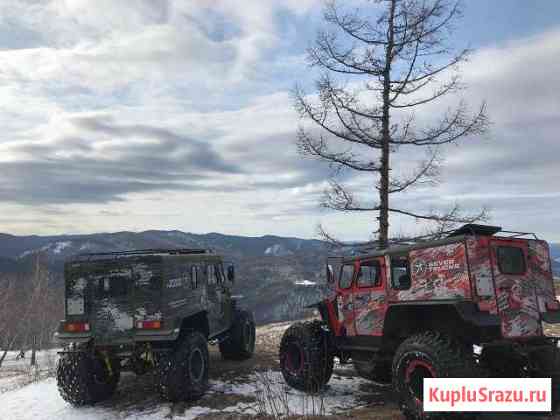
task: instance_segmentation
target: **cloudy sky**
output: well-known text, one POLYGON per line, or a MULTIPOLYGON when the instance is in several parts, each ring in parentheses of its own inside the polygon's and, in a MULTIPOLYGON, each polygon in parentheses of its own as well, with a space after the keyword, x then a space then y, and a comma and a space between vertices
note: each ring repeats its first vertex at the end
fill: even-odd
MULTIPOLYGON (((344 239, 366 239, 374 216, 341 215, 320 209, 318 203, 329 172, 325 165, 299 157, 294 142, 298 122, 289 93, 296 82, 311 89, 315 74, 305 66, 305 51, 321 24, 321 0, 229 0, 199 1, 168 0, 0 0, 0 195, 0 231, 17 234, 46 234, 155 229, 177 229, 199 233, 212 231, 255 236, 265 234, 314 237, 320 221, 344 239)), ((477 50, 463 70, 467 100, 475 105, 485 99, 493 125, 489 135, 446 150, 444 181, 436 188, 416 190, 398 201, 410 211, 459 204, 470 210, 486 205, 492 209, 492 222, 513 229, 535 231, 550 240, 560 241, 560 3, 556 0, 491 2, 486 0, 469 0, 454 37, 455 45, 469 45, 477 50)), ((414 230, 412 223, 394 219, 393 231, 414 230)), ((438 107, 419 112, 438 112, 438 107)))

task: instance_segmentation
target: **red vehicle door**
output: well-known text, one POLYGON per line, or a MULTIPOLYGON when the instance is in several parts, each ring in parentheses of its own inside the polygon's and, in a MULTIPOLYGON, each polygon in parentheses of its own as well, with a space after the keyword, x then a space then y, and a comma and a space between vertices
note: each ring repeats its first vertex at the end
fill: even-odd
MULTIPOLYGON (((353 300, 353 292, 355 272, 355 268, 359 263, 349 263, 343 265, 340 269, 340 273, 337 284, 336 300, 338 316, 338 320, 341 326, 346 332, 347 336, 356 336, 354 319, 353 300)), ((342 333, 340 329, 338 333, 342 333)))
POLYGON ((508 239, 491 239, 491 254, 498 310, 501 320, 502 335, 507 338, 530 337, 540 335, 541 331, 540 313, 537 298, 534 279, 529 268, 528 260, 529 253, 527 241, 508 239))
POLYGON ((354 321, 356 335, 363 336, 381 336, 383 333, 383 326, 387 304, 386 289, 385 291, 386 280, 383 257, 378 257, 360 261, 356 267, 356 272, 353 289, 353 299, 354 321))

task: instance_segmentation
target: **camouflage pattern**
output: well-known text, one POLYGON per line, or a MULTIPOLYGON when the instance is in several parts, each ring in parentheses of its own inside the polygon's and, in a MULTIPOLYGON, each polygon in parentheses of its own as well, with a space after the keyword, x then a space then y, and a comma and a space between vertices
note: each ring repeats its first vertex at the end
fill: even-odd
POLYGON ((485 237, 468 237, 466 241, 468 253, 468 259, 471 278, 473 285, 474 293, 478 298, 478 305, 481 310, 487 311, 492 314, 497 314, 497 304, 493 278, 492 266, 489 245, 489 239, 485 237))
POLYGON ((384 319, 387 308, 386 294, 384 290, 380 291, 371 290, 369 291, 359 291, 355 294, 354 299, 355 329, 357 335, 364 335, 381 336, 383 332, 384 319))
POLYGON ((379 287, 363 287, 361 288, 356 285, 356 276, 359 269, 359 264, 354 264, 354 269, 352 287, 345 289, 338 288, 336 301, 338 313, 338 320, 340 324, 345 330, 347 336, 370 335, 378 336, 382 334, 384 318, 387 307, 387 302, 384 277, 381 269, 382 282, 379 287))
POLYGON ((326 301, 335 303, 338 315, 335 324, 337 334, 343 333, 348 336, 382 336, 384 321, 390 305, 405 302, 447 301, 452 302, 470 301, 477 304, 480 311, 500 316, 502 338, 516 338, 542 336, 541 314, 548 311, 547 307, 556 304, 548 245, 545 241, 489 236, 466 235, 441 241, 434 244, 400 248, 342 260, 329 259, 335 281, 329 285, 329 295, 326 301), (500 272, 497 250, 500 246, 517 247, 522 250, 526 269, 525 273, 514 275, 500 272), (376 258, 380 263, 383 278, 382 285, 378 287, 359 288, 356 283, 356 275, 362 261, 376 258), (408 269, 411 279, 411 287, 406 290, 395 290, 391 285, 391 262, 393 258, 408 258, 408 269), (341 268, 343 263, 354 267, 353 283, 351 287, 344 289, 339 286, 341 268))
POLYGON ((471 290, 466 258, 466 249, 463 241, 451 244, 410 251, 409 256, 410 271, 412 282, 409 290, 391 290, 391 301, 397 301, 450 300, 463 300, 471 298, 471 290))
POLYGON ((338 295, 336 301, 338 309, 339 322, 346 332, 346 336, 355 336, 357 335, 355 327, 355 317, 353 299, 353 292, 352 288, 348 289, 342 289, 338 291, 338 295))
POLYGON ((490 246, 492 258, 494 278, 497 300, 498 311, 502 321, 502 335, 506 338, 531 337, 540 335, 541 331, 540 316, 538 306, 534 280, 529 269, 523 274, 515 275, 502 273, 498 266, 498 257, 497 253, 500 246, 514 246, 522 249, 527 262, 528 248, 527 241, 517 240, 505 240, 493 239, 490 246))
POLYGON ((553 285, 548 246, 546 242, 535 240, 503 240, 493 239, 491 248, 494 265, 494 274, 499 313, 502 320, 502 333, 504 337, 511 338, 538 336, 542 335, 541 314, 547 311, 545 304, 555 302, 555 295, 553 285), (520 275, 513 275, 501 273, 497 263, 497 250, 499 246, 514 246, 522 249, 526 260, 526 272, 520 275))
POLYGON ((161 321, 163 329, 172 331, 179 326, 182 319, 201 312, 207 312, 209 321, 210 335, 220 332, 230 327, 232 315, 231 310, 231 297, 220 257, 212 254, 206 255, 182 255, 148 254, 149 255, 100 258, 91 260, 86 259, 67 263, 65 269, 66 293, 66 322, 88 322, 96 344, 109 345, 135 342, 138 323, 145 321, 161 321), (210 282, 208 275, 211 270, 214 274, 210 282))
POLYGON ((548 245, 545 241, 531 240, 528 243, 528 266, 533 280, 535 284, 538 301, 538 306, 541 313, 546 311, 546 303, 553 303, 556 299, 553 283, 553 276, 551 268, 550 254, 548 245))

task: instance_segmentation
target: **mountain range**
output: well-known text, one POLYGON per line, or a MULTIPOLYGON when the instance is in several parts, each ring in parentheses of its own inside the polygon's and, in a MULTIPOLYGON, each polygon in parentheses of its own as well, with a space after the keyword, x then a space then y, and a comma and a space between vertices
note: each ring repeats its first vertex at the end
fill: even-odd
POLYGON ((138 233, 128 232, 106 233, 83 235, 35 236, 19 236, 0 234, 0 272, 23 272, 31 270, 34 255, 41 254, 46 260, 55 280, 55 284, 62 285, 62 276, 63 264, 67 258, 80 253, 101 252, 142 249, 210 248, 237 264, 237 280, 233 292, 241 298, 243 305, 253 309, 259 323, 293 319, 303 316, 303 307, 320 299, 322 288, 325 258, 328 253, 328 246, 323 241, 273 236, 251 237, 224 235, 216 233, 202 234, 195 234, 178 231, 158 231, 153 230, 138 233))
MULTIPOLYGON (((237 280, 234 293, 242 297, 242 303, 254 310, 259 323, 294 319, 302 315, 302 307, 315 301, 320 297, 323 287, 325 258, 329 251, 327 244, 319 240, 291 238, 268 235, 259 237, 252 237, 225 235, 217 233, 197 234, 174 231, 150 230, 138 233, 125 232, 73 235, 43 236, 17 236, 6 234, 0 234, 0 272, 22 272, 29 271, 34 255, 40 253, 45 256, 56 281, 62 284, 62 267, 65 259, 78 253, 115 251, 135 249, 176 248, 211 248, 237 264, 237 280)), ((560 277, 560 244, 551 244, 551 252, 555 274, 560 277)))

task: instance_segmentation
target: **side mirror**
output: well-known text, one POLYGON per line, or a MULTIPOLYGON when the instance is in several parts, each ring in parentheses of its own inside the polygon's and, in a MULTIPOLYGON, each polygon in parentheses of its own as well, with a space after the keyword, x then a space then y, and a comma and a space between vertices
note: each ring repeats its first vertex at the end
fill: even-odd
POLYGON ((327 283, 334 283, 335 279, 334 278, 334 273, 333 266, 329 264, 327 266, 327 283))
POLYGON ((232 283, 234 282, 235 276, 235 270, 233 264, 232 264, 227 267, 227 279, 232 283))

